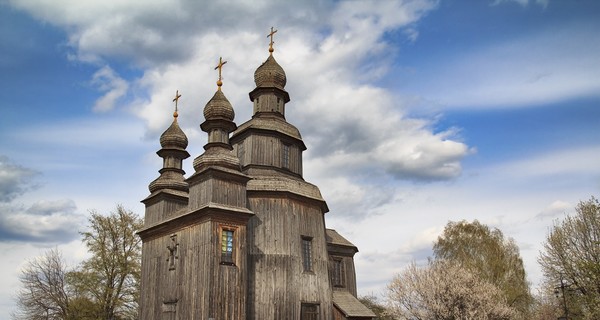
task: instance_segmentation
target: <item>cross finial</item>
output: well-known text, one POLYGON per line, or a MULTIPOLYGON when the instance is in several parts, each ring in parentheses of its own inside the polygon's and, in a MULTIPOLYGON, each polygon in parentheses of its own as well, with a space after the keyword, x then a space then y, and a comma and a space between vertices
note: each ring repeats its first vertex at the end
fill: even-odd
POLYGON ((175 110, 173 115, 175 119, 176 118, 178 117, 178 101, 181 96, 177 89, 175 99, 174 97, 173 102, 175 102, 175 110))
POLYGON ((274 50, 273 46, 274 42, 273 40, 274 34, 279 30, 274 30, 274 27, 271 27, 271 31, 267 37, 270 37, 270 41, 269 50, 270 54, 272 54, 274 50))
POLYGON ((223 65, 227 63, 227 61, 223 61, 221 57, 220 56, 218 65, 213 69, 217 70, 218 68, 219 72, 219 77, 217 82, 218 88, 218 90, 221 90, 222 82, 222 69, 223 65))

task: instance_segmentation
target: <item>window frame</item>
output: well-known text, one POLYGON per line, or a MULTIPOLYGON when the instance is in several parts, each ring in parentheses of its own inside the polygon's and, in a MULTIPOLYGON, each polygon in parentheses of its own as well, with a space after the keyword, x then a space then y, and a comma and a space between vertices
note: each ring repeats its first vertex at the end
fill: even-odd
POLYGON ((335 287, 342 288, 346 287, 346 273, 344 259, 340 257, 335 257, 331 259, 333 260, 332 270, 332 285, 335 287))
POLYGON ((305 236, 301 236, 301 250, 302 260, 303 272, 308 273, 312 273, 313 271, 313 248, 312 243, 313 237, 305 236))
POLYGON ((291 149, 291 145, 286 143, 282 143, 282 168, 289 170, 290 170, 290 161, 291 149))
POLYGON ((220 226, 219 239, 219 248, 220 264, 225 265, 236 266, 237 246, 237 230, 238 228, 230 226, 220 226), (227 249, 231 247, 231 253, 227 255, 227 249), (224 237, 229 234, 231 234, 231 237, 227 236, 225 239, 224 237), (231 241, 229 246, 229 238, 231 241))
POLYGON ((300 316, 300 320, 319 320, 321 316, 320 311, 320 304, 316 303, 301 302, 300 316), (308 310, 311 309, 314 308, 314 310, 308 310))

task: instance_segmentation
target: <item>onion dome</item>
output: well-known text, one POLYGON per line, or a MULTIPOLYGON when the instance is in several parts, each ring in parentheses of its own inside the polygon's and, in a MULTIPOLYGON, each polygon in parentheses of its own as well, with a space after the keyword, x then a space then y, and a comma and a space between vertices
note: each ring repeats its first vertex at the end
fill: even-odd
POLYGON ((169 128, 161 135, 160 140, 161 147, 164 149, 180 149, 185 150, 188 145, 188 140, 186 136, 182 130, 179 126, 177 120, 177 113, 175 113, 173 122, 169 128))
POLYGON ((217 90, 212 98, 208 102, 205 107, 203 111, 204 116, 206 120, 224 120, 233 121, 235 115, 234 110, 231 104, 220 89, 220 86, 218 91, 217 90))
POLYGON ((266 61, 260 66, 256 70, 254 74, 255 83, 257 87, 273 87, 278 88, 283 90, 286 84, 287 80, 286 75, 283 69, 276 61, 272 54, 270 55, 266 61))

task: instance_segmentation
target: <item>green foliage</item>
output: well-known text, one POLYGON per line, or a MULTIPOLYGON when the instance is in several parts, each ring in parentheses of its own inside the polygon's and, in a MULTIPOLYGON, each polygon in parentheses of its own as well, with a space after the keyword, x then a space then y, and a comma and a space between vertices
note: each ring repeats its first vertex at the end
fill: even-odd
POLYGON ((559 318, 562 314, 562 305, 555 295, 555 284, 543 281, 538 288, 536 293, 534 297, 534 302, 532 307, 531 316, 531 320, 555 320, 559 318))
POLYGON ((117 206, 117 210, 106 216, 92 211, 89 220, 89 231, 82 232, 83 241, 92 255, 89 259, 83 262, 81 268, 73 277, 78 288, 88 293, 90 300, 95 301, 99 304, 103 319, 112 319, 116 317, 126 319, 135 319, 137 315, 137 300, 139 293, 139 283, 141 263, 141 239, 134 233, 143 226, 143 221, 132 212, 126 210, 121 206, 117 206))
POLYGON ((377 297, 371 295, 369 296, 364 296, 359 298, 359 301, 367 307, 377 315, 376 320, 395 320, 389 313, 387 309, 383 304, 379 302, 377 297))
POLYGON ((539 262, 543 268, 546 279, 559 286, 561 277, 569 284, 565 294, 570 316, 574 319, 600 319, 600 204, 596 198, 592 197, 588 200, 580 202, 577 206, 575 214, 566 216, 562 221, 556 221, 547 238, 539 258, 539 262))
POLYGON ((527 318, 533 301, 530 293, 529 284, 526 279, 525 271, 518 247, 512 238, 506 239, 498 228, 491 229, 476 220, 471 223, 464 221, 457 222, 449 222, 433 247, 435 260, 448 260, 456 263, 462 267, 479 276, 483 280, 496 286, 504 295, 509 304, 519 312, 521 318, 527 318))
POLYGON ((122 206, 117 206, 116 211, 105 216, 92 211, 89 218, 89 229, 81 233, 83 242, 87 247, 91 257, 81 263, 78 268, 68 271, 60 253, 56 250, 49 251, 46 255, 31 261, 23 271, 21 279, 22 288, 17 295, 18 310, 12 317, 16 319, 32 320, 41 319, 82 320, 120 320, 137 319, 137 315, 141 261, 141 241, 135 232, 143 226, 142 219, 130 211, 125 210, 122 206))

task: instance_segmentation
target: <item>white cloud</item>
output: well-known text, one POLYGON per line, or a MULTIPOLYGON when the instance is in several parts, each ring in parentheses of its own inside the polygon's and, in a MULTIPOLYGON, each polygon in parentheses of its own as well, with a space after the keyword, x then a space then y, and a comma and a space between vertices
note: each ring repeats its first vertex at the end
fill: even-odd
POLYGON ((414 85, 407 85, 413 94, 419 94, 447 108, 499 108, 537 106, 545 104, 565 101, 569 99, 585 97, 598 97, 600 90, 600 79, 594 71, 600 69, 600 56, 595 53, 600 51, 600 40, 597 36, 595 30, 584 23, 558 25, 537 34, 524 34, 519 37, 466 52, 460 52, 430 64, 426 70, 415 70, 414 85))
POLYGON ((587 177, 591 179, 600 179, 600 168, 597 164, 597 159, 600 159, 600 147, 596 146, 584 146, 586 147, 564 149, 553 151, 538 155, 501 164, 497 166, 488 168, 488 170, 508 174, 512 176, 517 175, 524 179, 559 178, 569 176, 574 178, 579 177, 587 177))
POLYGON ((574 208, 572 207, 574 206, 567 202, 559 200, 555 200, 557 201, 552 202, 549 206, 543 209, 536 217, 536 218, 541 219, 554 218, 565 214, 568 210, 574 208))
MULTIPOLYGON (((237 124, 250 118, 251 107, 247 93, 253 89, 253 72, 267 56, 267 30, 273 24, 279 31, 275 37, 275 57, 286 71, 292 100, 287 109, 287 119, 299 128, 309 149, 305 157, 306 178, 320 187, 332 211, 327 217, 328 224, 359 246, 357 269, 360 285, 375 290, 382 287, 400 267, 414 259, 428 255, 432 240, 449 219, 479 219, 484 223, 493 223, 535 253, 542 223, 525 224, 554 200, 573 201, 574 195, 590 188, 588 183, 566 195, 540 195, 539 186, 529 182, 528 178, 589 172, 598 156, 596 151, 575 150, 580 159, 567 153, 554 157, 525 160, 489 171, 476 172, 479 176, 460 177, 464 157, 474 151, 459 139, 459 132, 453 127, 435 131, 436 119, 410 117, 405 110, 410 101, 369 83, 384 76, 398 49, 385 41, 385 33, 399 30, 413 41, 418 37, 417 22, 437 5, 435 1, 337 2, 214 2, 188 1, 173 3, 146 0, 142 6, 136 1, 22 1, 13 2, 43 20, 66 28, 76 59, 102 65, 115 58, 142 69, 141 78, 127 79, 126 73, 106 67, 97 75, 105 85, 106 100, 99 109, 111 109, 126 92, 134 97, 130 110, 147 124, 147 134, 158 149, 157 138, 172 120, 172 97, 177 89, 183 94, 179 107, 179 121, 189 138, 192 158, 200 153, 206 135, 197 129, 203 120, 202 109, 216 88, 215 65, 220 55, 229 61, 224 70, 224 92, 235 107, 237 124), (438 183, 424 191, 413 180, 451 179, 449 183, 438 183), (520 187, 504 192, 500 189, 517 182, 520 187), (585 165, 579 170, 575 162, 585 165), (529 195, 526 204, 522 194, 529 195)), ((534 39, 527 37, 447 60, 448 65, 431 65, 437 76, 427 75, 425 96, 457 108, 545 102, 597 91, 598 83, 594 73, 599 59, 584 52, 598 52, 595 37, 582 48, 589 35, 577 33, 575 29, 534 39), (573 62, 560 45, 578 48, 573 62)), ((49 126, 27 136, 38 145, 48 142, 63 148, 82 148, 90 144, 101 147, 88 157, 107 161, 117 158, 115 152, 133 148, 144 134, 138 123, 129 119, 118 121, 62 123, 64 130, 49 126)), ((33 217, 68 225, 67 215, 40 203, 35 215, 23 208, 10 223, 33 217)), ((117 196, 138 199, 118 187, 115 181, 132 180, 131 176, 114 178, 105 164, 89 163, 107 177, 77 177, 124 191, 117 196)), ((146 192, 146 184, 156 177, 161 159, 148 153, 157 166, 146 169, 147 179, 137 179, 140 192, 146 192)), ((102 205, 92 190, 83 190, 92 205, 102 205)), ((57 159, 35 159, 41 163, 57 165, 57 159)), ((536 270, 534 257, 526 262, 529 270, 536 270)), ((78 193, 77 204, 82 207, 82 195, 78 193)))
POLYGON ((0 155, 0 202, 8 202, 36 186, 33 182, 33 178, 39 175, 39 172, 14 163, 6 156, 0 155))
POLYGON ((119 77, 115 71, 108 66, 104 66, 95 73, 94 74, 91 82, 99 91, 104 92, 104 95, 96 101, 93 110, 99 112, 105 112, 114 109, 117 100, 124 96, 127 92, 129 85, 125 80, 119 77))
POLYGON ((530 4, 534 4, 539 5, 545 8, 549 5, 549 0, 496 0, 491 4, 494 5, 498 5, 503 3, 507 3, 514 2, 524 7, 529 5, 530 4))
POLYGON ((144 70, 142 78, 125 80, 107 65, 94 74, 94 81, 104 93, 93 108, 98 111, 109 111, 130 90, 134 98, 131 107, 135 114, 147 122, 150 137, 156 138, 168 125, 172 108, 171 97, 177 89, 182 95, 179 121, 186 131, 197 137, 190 145, 201 145, 205 139, 196 127, 203 121, 201 110, 215 89, 216 76, 213 67, 220 55, 229 61, 224 71, 224 92, 236 109, 238 124, 250 117, 251 106, 246 94, 253 89, 252 76, 254 70, 267 56, 266 27, 239 17, 243 15, 254 15, 253 21, 275 21, 279 30, 275 37, 276 47, 275 55, 288 74, 288 90, 292 97, 288 114, 289 121, 298 126, 313 150, 310 155, 314 160, 346 160, 350 165, 346 171, 367 172, 383 168, 382 174, 389 174, 399 179, 429 180, 454 178, 461 173, 461 161, 471 150, 457 139, 453 129, 433 133, 433 119, 412 119, 403 114, 404 102, 393 97, 389 92, 365 83, 385 74, 395 50, 383 37, 386 32, 399 29, 407 31, 413 41, 416 36, 415 23, 436 6, 437 1, 418 1, 352 2, 295 4, 288 6, 267 2, 250 5, 244 2, 231 3, 225 7, 217 2, 203 5, 187 2, 170 5, 160 2, 151 2, 139 8, 132 2, 125 1, 107 5, 94 2, 67 6, 65 2, 45 2, 36 4, 26 1, 14 4, 49 22, 62 26, 68 25, 71 44, 82 61, 100 61, 110 58, 124 57, 144 70), (281 11, 275 17, 269 16, 260 7, 272 7, 281 11), (211 13, 219 12, 219 22, 211 13))
POLYGON ((2 213, 0 216, 0 242, 11 241, 37 243, 46 246, 54 245, 71 241, 78 236, 78 232, 85 221, 83 215, 76 212, 76 206, 72 200, 59 200, 57 201, 41 201, 34 204, 29 209, 24 209, 16 205, 1 205, 0 210, 2 213))

